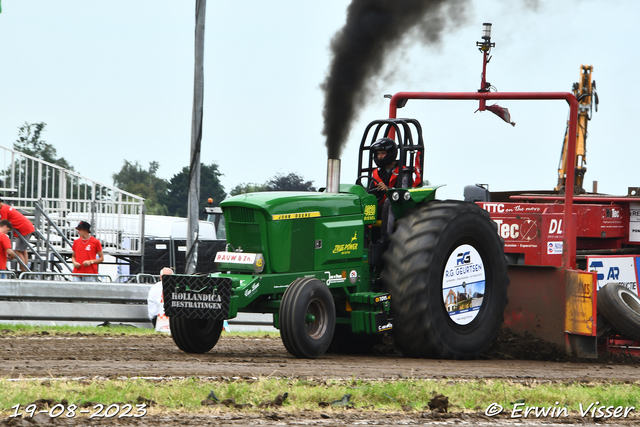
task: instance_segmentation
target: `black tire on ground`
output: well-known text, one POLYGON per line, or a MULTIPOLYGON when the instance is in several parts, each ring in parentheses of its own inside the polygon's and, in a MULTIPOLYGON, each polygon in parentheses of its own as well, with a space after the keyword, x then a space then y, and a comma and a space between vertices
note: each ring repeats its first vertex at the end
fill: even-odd
POLYGON ((617 283, 608 283, 598 291, 597 300, 597 311, 614 330, 627 338, 634 340, 640 340, 640 297, 632 291, 628 290, 624 285, 617 283))
POLYGON ((391 315, 394 320, 394 342, 406 357, 417 357, 469 359, 478 357, 495 339, 502 321, 507 298, 508 275, 506 259, 504 255, 504 242, 497 233, 497 227, 487 212, 475 204, 456 201, 435 201, 420 207, 398 222, 397 230, 392 234, 390 246, 385 255, 386 266, 382 273, 383 284, 391 295, 391 315))
POLYGON ((324 354, 331 342, 335 325, 335 308, 332 295, 327 286, 319 280, 311 277, 297 279, 288 287, 283 296, 279 312, 280 331, 282 340, 285 347, 293 356, 301 358, 317 358, 324 354))
POLYGON ((205 353, 212 349, 217 343, 223 328, 223 320, 214 320, 196 319, 178 318, 170 317, 170 325, 171 335, 176 345, 185 352, 190 353, 205 353))

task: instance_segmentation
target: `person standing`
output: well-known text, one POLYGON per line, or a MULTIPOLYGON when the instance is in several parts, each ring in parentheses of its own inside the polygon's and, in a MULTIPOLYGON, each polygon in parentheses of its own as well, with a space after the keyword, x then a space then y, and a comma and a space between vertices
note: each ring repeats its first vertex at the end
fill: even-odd
MULTIPOLYGON (((74 266, 73 273, 98 274, 98 265, 104 261, 103 251, 100 241, 90 234, 91 227, 89 223, 81 220, 76 228, 80 237, 74 241, 72 248, 72 262, 74 266)), ((97 281, 97 277, 85 276, 77 276, 76 280, 83 281, 97 281)))
MULTIPOLYGON (((28 246, 27 242, 35 229, 32 223, 21 213, 13 207, 7 204, 0 198, 0 220, 8 220, 11 224, 12 228, 18 231, 23 236, 25 240, 17 238, 15 252, 25 265, 26 266, 28 262, 28 254, 27 252, 28 246)), ((21 270, 26 271, 25 267, 21 266, 21 270)))
POLYGON ((147 300, 148 306, 148 316, 155 329, 156 326, 158 315, 164 315, 163 298, 163 277, 169 275, 173 275, 173 270, 168 267, 164 267, 160 272, 160 281, 151 286, 149 291, 147 300))
MULTIPOLYGON (((7 258, 12 259, 16 258, 16 253, 13 251, 11 241, 8 236, 8 233, 12 230, 11 224, 8 220, 4 219, 0 221, 0 270, 7 270, 6 266, 7 258)), ((0 278, 6 278, 6 274, 0 274, 0 278)))

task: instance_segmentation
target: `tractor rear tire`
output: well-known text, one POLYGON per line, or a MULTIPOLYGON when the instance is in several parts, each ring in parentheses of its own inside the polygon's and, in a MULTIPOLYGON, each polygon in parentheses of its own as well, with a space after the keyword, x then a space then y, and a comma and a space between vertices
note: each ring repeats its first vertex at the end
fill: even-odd
POLYGON ((391 235, 389 249, 384 256, 386 264, 382 277, 384 285, 392 297, 391 315, 394 320, 394 338, 396 346, 408 357, 446 358, 465 359, 477 358, 495 339, 502 321, 507 298, 508 275, 503 241, 497 233, 497 227, 487 212, 475 204, 456 201, 438 201, 429 203, 415 210, 398 222, 397 230, 391 235))
POLYGON ((614 330, 625 337, 632 340, 640 340, 640 297, 635 293, 619 283, 608 283, 598 291, 597 300, 597 311, 614 330))
POLYGON ((283 343, 289 353, 298 358, 317 358, 324 354, 332 341, 335 325, 335 307, 332 294, 324 283, 313 277, 297 278, 286 290, 283 296, 279 312, 280 332, 283 343))
POLYGON ((176 345, 185 352, 190 353, 205 353, 212 349, 218 341, 223 328, 223 320, 199 319, 176 318, 169 317, 170 325, 171 335, 176 345))

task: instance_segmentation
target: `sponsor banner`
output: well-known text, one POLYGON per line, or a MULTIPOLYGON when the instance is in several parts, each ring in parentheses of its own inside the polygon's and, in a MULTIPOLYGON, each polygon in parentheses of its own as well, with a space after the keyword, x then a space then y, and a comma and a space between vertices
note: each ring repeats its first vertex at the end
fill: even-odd
POLYGON ((384 294, 386 295, 382 295, 375 298, 375 303, 383 303, 391 300, 391 295, 389 294, 384 294))
POLYGON ((555 254, 559 254, 561 255, 563 251, 563 242, 561 241, 549 241, 547 244, 547 254, 553 255, 555 254))
POLYGON ((393 328, 393 324, 391 322, 387 322, 386 324, 377 326, 377 330, 380 334, 380 332, 385 332, 390 330, 393 328))
POLYGON ((163 278, 164 313, 169 317, 179 318, 224 320, 228 318, 231 292, 231 279, 225 278, 182 275, 170 275, 163 278))
POLYGON ((599 257, 590 255, 587 259, 587 266, 588 270, 597 272, 597 290, 599 290, 608 283, 620 283, 635 293, 639 293, 637 284, 638 278, 638 263, 640 257, 628 256, 605 256, 599 257))
POLYGON ((346 281, 347 275, 346 271, 342 271, 341 273, 336 274, 332 274, 329 270, 324 273, 328 276, 325 280, 326 285, 328 286, 334 283, 342 283, 346 281))
POLYGON ((631 203, 630 206, 629 241, 632 242, 640 242, 640 203, 631 203))
POLYGON ((238 252, 217 252, 214 261, 216 263, 230 264, 243 265, 252 265, 255 272, 258 273, 262 272, 264 268, 264 258, 262 254, 238 252))
POLYGON ((478 252, 470 245, 464 244, 456 248, 450 255, 444 270, 442 288, 443 303, 451 319, 456 323, 462 325, 468 324, 475 319, 482 304, 485 288, 485 274, 483 262, 478 252))
POLYGON ((358 249, 357 231, 355 231, 353 237, 351 237, 348 243, 336 244, 332 252, 334 254, 339 254, 344 255, 349 254, 353 251, 357 251, 358 249))
POLYGON ((511 214, 512 213, 520 214, 527 213, 542 213, 544 207, 538 204, 527 204, 505 203, 500 203, 482 202, 480 204, 482 208, 490 213, 496 213, 500 214, 505 213, 511 214))
POLYGON ((293 219, 312 218, 319 217, 321 216, 319 211, 315 211, 313 212, 296 213, 282 214, 272 215, 272 220, 284 220, 293 219))
POLYGON ((358 278, 358 275, 356 271, 355 270, 351 270, 351 271, 349 274, 350 282, 351 284, 355 284, 358 278))
POLYGON ((254 283, 244 291, 244 296, 247 297, 251 296, 259 287, 260 286, 260 282, 258 281, 254 283))
POLYGON ((257 254, 253 253, 247 253, 225 252, 217 252, 214 262, 219 263, 248 264, 254 264, 257 254))

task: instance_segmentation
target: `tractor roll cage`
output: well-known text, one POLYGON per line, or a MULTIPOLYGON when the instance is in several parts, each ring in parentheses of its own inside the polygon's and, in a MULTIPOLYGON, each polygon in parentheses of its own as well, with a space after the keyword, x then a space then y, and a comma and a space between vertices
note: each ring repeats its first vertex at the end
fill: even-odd
MULTIPOLYGON (((371 183, 373 171, 378 168, 373 162, 373 157, 370 151, 372 144, 379 139, 384 137, 388 137, 397 141, 399 156, 398 163, 404 167, 399 168, 398 176, 396 182, 401 183, 404 174, 409 174, 412 182, 415 171, 416 157, 419 163, 419 169, 422 173, 424 164, 424 146, 422 134, 422 128, 419 122, 415 119, 404 118, 400 119, 396 118, 391 118, 372 121, 366 128, 362 138, 359 151, 358 174, 356 184, 361 185, 367 189, 371 183), (412 126, 417 136, 417 142, 414 143, 414 139, 412 131, 412 126), (362 182, 363 178, 367 179, 366 184, 362 182), (421 153, 418 157, 417 153, 421 153)), ((421 181, 418 186, 423 186, 421 181)))
MULTIPOLYGON (((440 100, 478 100, 480 104, 480 111, 484 111, 487 100, 566 100, 570 107, 569 130, 569 135, 577 135, 578 100, 572 93, 566 92, 447 92, 399 92, 391 97, 389 108, 389 120, 396 119, 398 108, 404 106, 409 99, 440 100)), ((567 173, 565 185, 564 206, 564 217, 565 231, 563 235, 563 268, 567 269, 576 267, 576 232, 572 215, 575 177, 573 173, 567 173)), ((567 159, 575 159, 575 144, 568 144, 567 159)))

